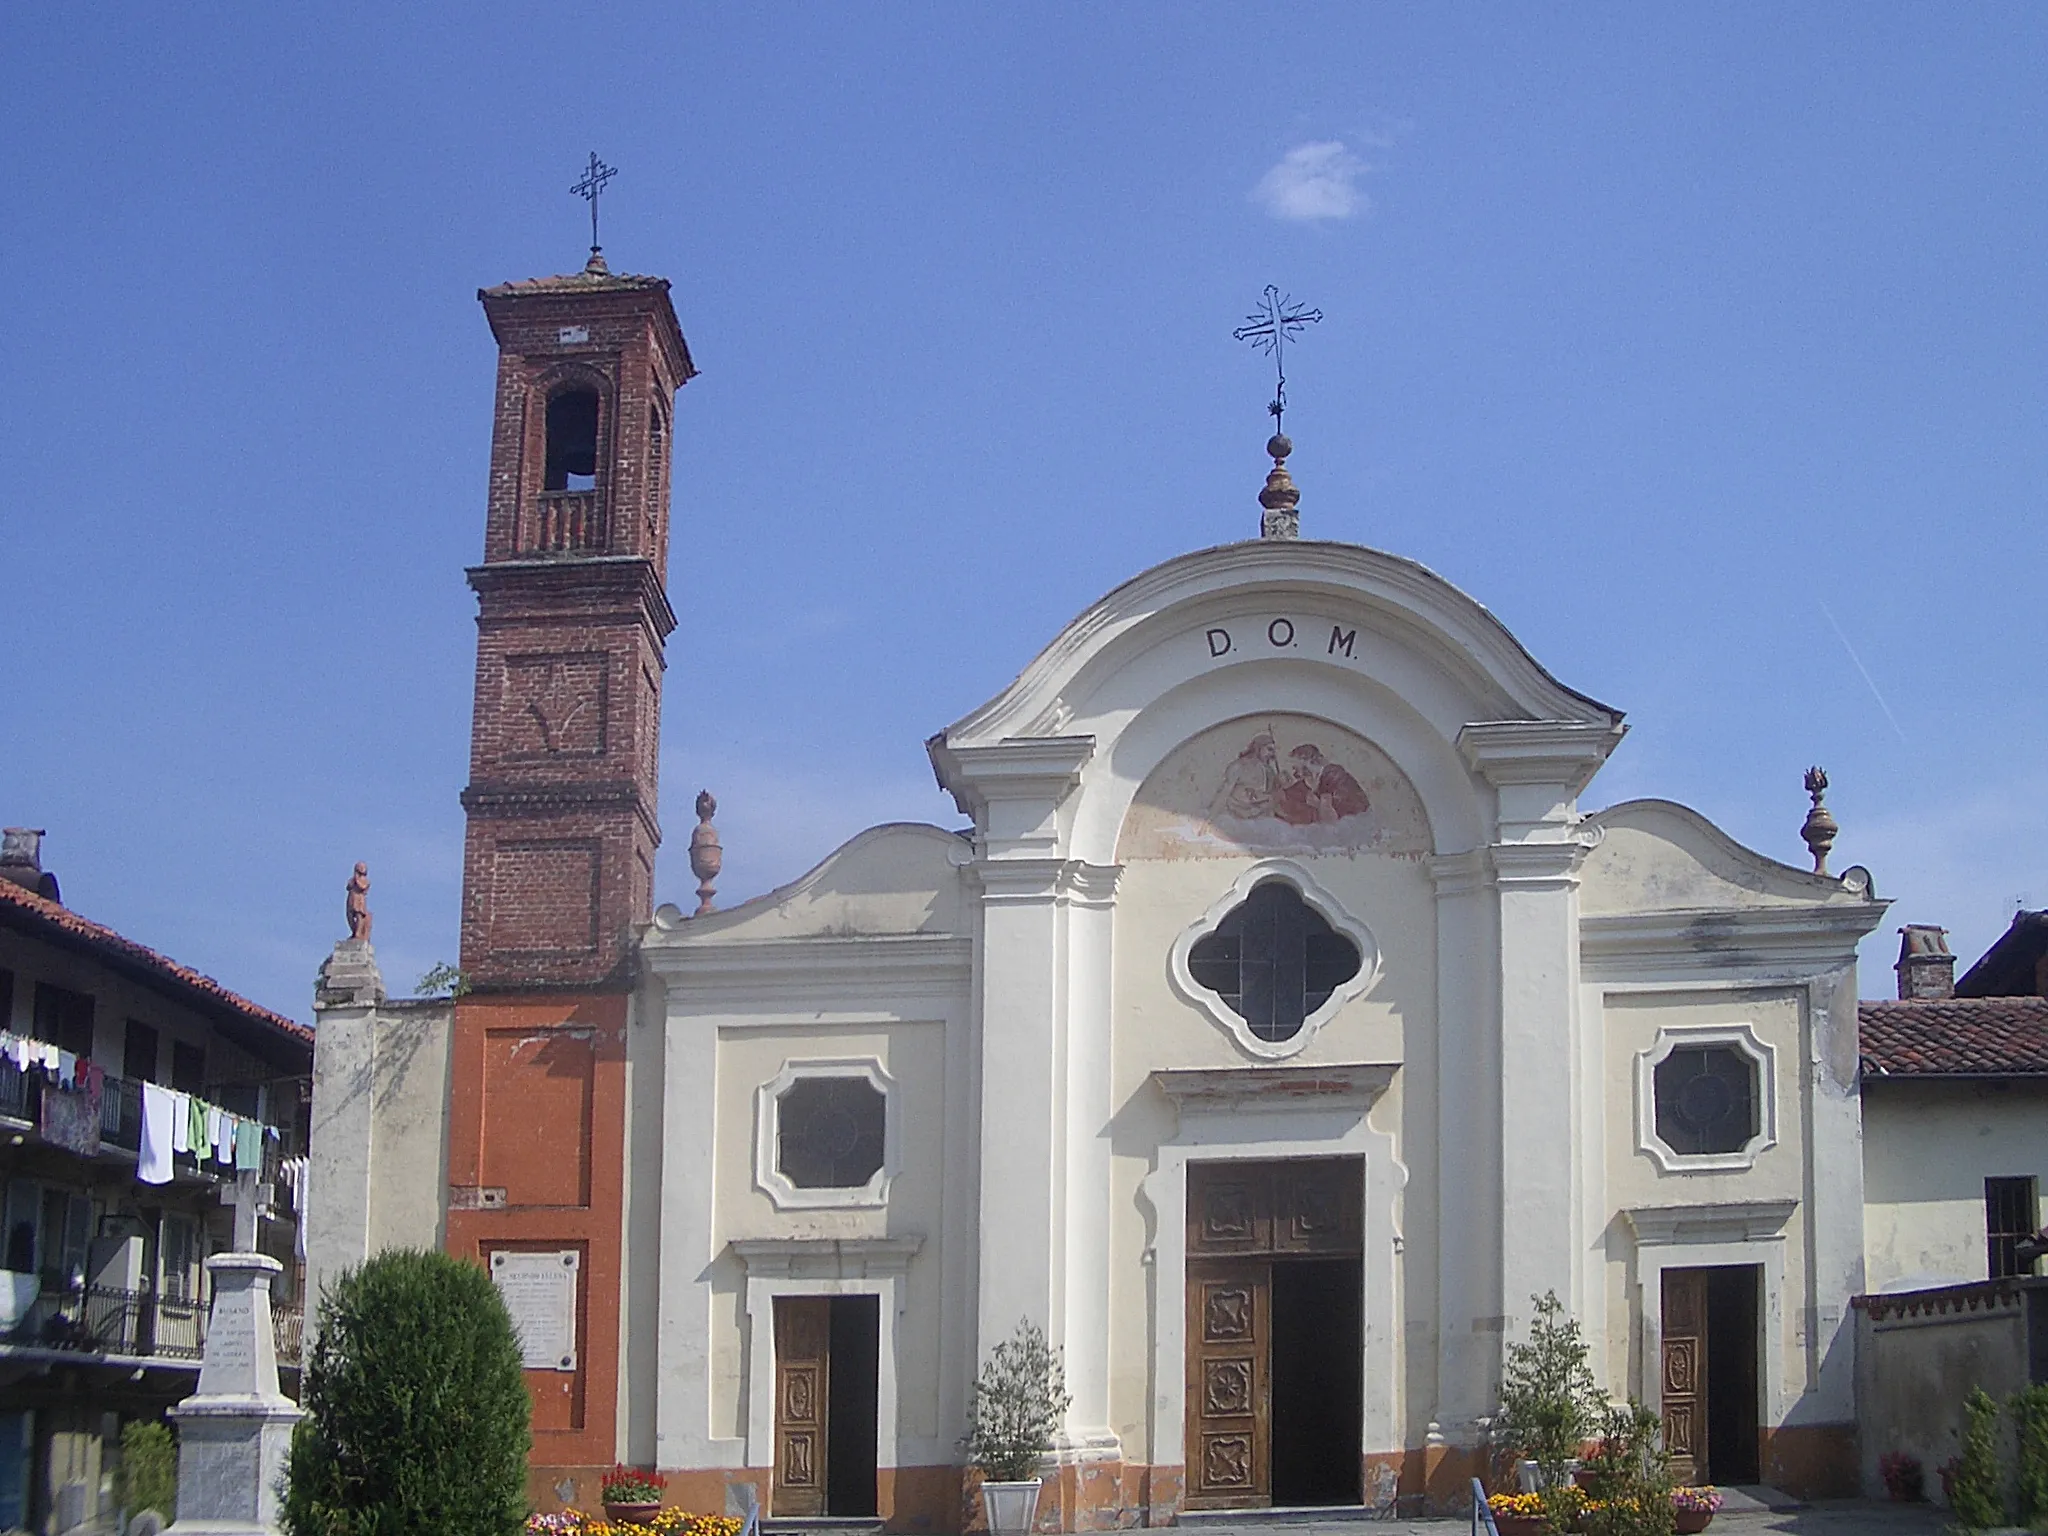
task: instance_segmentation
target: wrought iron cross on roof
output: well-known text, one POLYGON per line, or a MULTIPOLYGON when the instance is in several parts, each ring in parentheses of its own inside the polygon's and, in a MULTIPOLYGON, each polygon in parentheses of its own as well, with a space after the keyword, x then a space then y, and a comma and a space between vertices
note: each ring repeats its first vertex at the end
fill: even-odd
POLYGON ((1270 283, 1264 290, 1260 307, 1247 317, 1247 323, 1233 331, 1234 339, 1251 343, 1255 348, 1273 357, 1276 368, 1276 395, 1267 408, 1275 421, 1275 433, 1281 432, 1286 405, 1284 361, 1284 347, 1287 341, 1308 325, 1319 322, 1323 318, 1319 309, 1311 309, 1294 301, 1270 283))
POLYGON ((572 193, 585 199, 589 204, 592 232, 591 252, 594 256, 600 252, 598 229, 598 198, 607 183, 617 174, 617 170, 601 161, 596 153, 592 152, 584 175, 571 189, 572 193))

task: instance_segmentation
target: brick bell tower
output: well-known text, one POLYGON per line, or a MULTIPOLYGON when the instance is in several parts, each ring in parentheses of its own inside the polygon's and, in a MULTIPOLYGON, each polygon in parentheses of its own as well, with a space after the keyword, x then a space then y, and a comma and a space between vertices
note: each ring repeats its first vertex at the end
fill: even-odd
POLYGON ((583 273, 483 288, 479 296, 500 349, 484 562, 467 573, 480 604, 464 877, 460 968, 478 990, 624 986, 629 926, 651 917, 654 853, 660 841, 656 801, 663 646, 676 621, 665 595, 672 409, 677 391, 695 372, 663 278, 612 275, 595 252, 583 273))
POLYGON ((489 287, 478 294, 500 349, 483 563, 467 572, 480 606, 459 956, 470 991, 456 1001, 450 1070, 446 1249, 487 1266, 520 1301, 533 1434, 529 1489, 541 1502, 595 1503, 602 1471, 618 1458, 619 1336, 632 926, 652 916, 663 646, 676 623, 665 594, 673 403, 694 369, 663 278, 613 275, 595 249, 583 272, 489 287))

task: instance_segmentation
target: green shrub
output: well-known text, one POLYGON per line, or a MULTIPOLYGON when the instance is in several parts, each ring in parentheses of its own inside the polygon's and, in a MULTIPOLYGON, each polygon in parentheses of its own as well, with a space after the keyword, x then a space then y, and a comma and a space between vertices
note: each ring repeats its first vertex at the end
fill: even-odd
POLYGON ((994 1347, 974 1388, 968 1430, 961 1443, 969 1459, 991 1481, 1026 1481, 1037 1477, 1039 1460, 1051 1447, 1071 1398, 1065 1387, 1062 1362, 1037 1325, 1024 1318, 1010 1338, 994 1347))
POLYGON ((526 1519, 526 1461, 530 1445, 529 1406, 514 1329, 494 1284, 480 1267, 433 1252, 398 1251, 381 1255, 335 1280, 321 1300, 317 1338, 306 1367, 303 1402, 308 1414, 294 1432, 282 1524, 290 1536, 518 1536, 526 1519))
POLYGON ((1569 1466, 1600 1422, 1604 1401, 1588 1365, 1589 1348, 1576 1320, 1563 1315, 1563 1306, 1553 1291, 1532 1299, 1534 1309, 1527 1341, 1508 1346, 1500 1394, 1501 1410, 1495 1421, 1495 1435, 1512 1456, 1536 1462, 1541 1490, 1548 1492, 1570 1483, 1569 1466))
POLYGON ((1606 1411, 1596 1452, 1584 1463, 1592 1474, 1591 1505, 1585 1511, 1582 1528, 1590 1536, 1671 1536, 1675 1523, 1669 1457, 1662 1445, 1660 1416, 1633 1400, 1624 1406, 1612 1406, 1606 1411))
POLYGON ((1959 1525, 1967 1530, 1980 1530, 2005 1525, 2005 1509, 1995 1442, 1999 1407, 1980 1387, 1973 1390, 1965 1402, 1962 1446, 1951 1488, 1951 1505, 1959 1525))
POLYGON ((118 1495, 119 1505, 132 1516, 145 1510, 156 1510, 168 1524, 175 1520, 177 1488, 176 1447, 170 1427, 161 1421, 134 1420, 122 1427, 118 1495))
POLYGON ((2034 1385, 2009 1398, 2008 1409, 2016 1429, 2018 1461, 2016 1487, 2019 1522, 2032 1525, 2048 1517, 2048 1385, 2034 1385))

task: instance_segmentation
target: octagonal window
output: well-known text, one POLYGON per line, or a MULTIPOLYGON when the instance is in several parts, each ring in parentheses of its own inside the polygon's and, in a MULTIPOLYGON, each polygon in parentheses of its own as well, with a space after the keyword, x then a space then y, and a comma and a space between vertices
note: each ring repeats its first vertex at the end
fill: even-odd
POLYGON ((1187 952, 1187 974, 1241 1018, 1257 1040, 1290 1040, 1337 989, 1359 974, 1363 960, 1358 945, 1337 930, 1284 879, 1264 880, 1187 952))
POLYGON ((863 1077, 823 1076, 800 1079, 782 1092, 777 1102, 777 1168, 790 1184, 800 1189, 845 1189, 865 1187, 883 1165, 886 1117, 886 1096, 872 1083, 863 1077))
POLYGON ((1741 1153, 1760 1135, 1760 1099, 1757 1061, 1749 1053, 1727 1044, 1705 1044, 1674 1049, 1654 1068, 1653 1083, 1656 1136, 1676 1155, 1689 1156, 1741 1153))

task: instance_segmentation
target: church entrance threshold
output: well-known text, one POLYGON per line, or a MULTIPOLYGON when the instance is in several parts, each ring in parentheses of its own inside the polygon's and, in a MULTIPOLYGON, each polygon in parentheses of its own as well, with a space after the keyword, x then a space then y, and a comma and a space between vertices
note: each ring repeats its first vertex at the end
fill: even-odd
POLYGON ((1362 1328, 1361 1163, 1327 1159, 1269 1163, 1195 1163, 1189 1167, 1187 1310, 1186 1507, 1192 1510, 1358 1504, 1361 1497, 1362 1328))
POLYGON ((877 1399, 879 1356, 879 1298, 872 1295, 847 1296, 782 1296, 774 1299, 775 1369, 775 1463, 770 1512, 777 1517, 873 1517, 877 1511, 877 1399))

